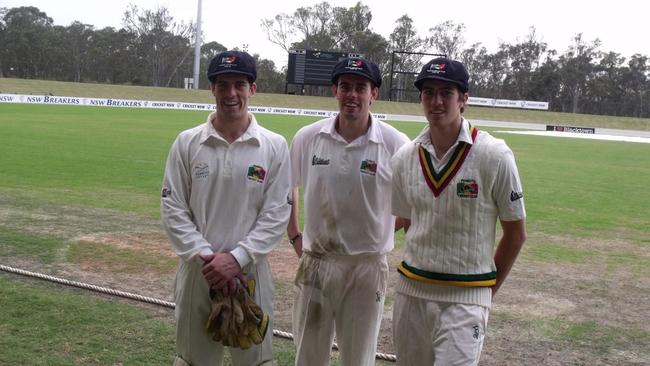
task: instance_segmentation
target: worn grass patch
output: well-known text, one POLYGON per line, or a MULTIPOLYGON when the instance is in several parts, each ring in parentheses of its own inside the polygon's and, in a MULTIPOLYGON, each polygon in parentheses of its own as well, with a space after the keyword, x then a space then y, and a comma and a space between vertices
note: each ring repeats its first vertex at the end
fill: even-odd
POLYGON ((127 273, 141 273, 142 271, 160 273, 168 273, 174 271, 178 264, 178 259, 174 256, 162 256, 155 253, 148 253, 142 250, 125 248, 118 248, 101 243, 83 241, 79 241, 71 244, 67 253, 69 262, 78 264, 82 270, 98 270, 110 272, 127 273))
POLYGON ((528 246, 525 255, 530 259, 544 262, 555 263, 559 262, 572 263, 585 263, 594 257, 596 253, 585 249, 568 247, 563 245, 548 243, 536 243, 536 244, 528 246))
POLYGON ((32 257, 37 258, 46 263, 50 263, 62 259, 61 251, 67 248, 67 244, 65 240, 49 236, 37 235, 27 233, 8 228, 4 226, 0 225, 0 256, 32 257))
POLYGON ((611 272, 614 271, 628 271, 640 277, 650 278, 650 256, 643 253, 636 252, 612 252, 607 254, 606 260, 607 270, 611 272))
POLYGON ((650 331, 639 328, 627 329, 601 325, 596 320, 569 321, 557 319, 534 319, 532 322, 534 327, 551 339, 561 341, 569 341, 572 343, 588 349, 592 352, 602 355, 606 354, 613 349, 618 349, 625 348, 626 344, 633 343, 642 346, 639 348, 644 349, 643 345, 647 345, 646 350, 650 347, 650 331))

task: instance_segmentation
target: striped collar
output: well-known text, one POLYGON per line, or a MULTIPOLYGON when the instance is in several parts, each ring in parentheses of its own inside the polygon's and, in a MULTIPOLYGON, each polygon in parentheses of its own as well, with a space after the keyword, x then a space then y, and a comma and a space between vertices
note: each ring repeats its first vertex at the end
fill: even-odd
POLYGON ((478 129, 470 125, 465 119, 462 124, 458 139, 451 157, 442 169, 438 173, 434 167, 432 153, 424 146, 426 141, 422 141, 421 137, 426 133, 426 140, 431 148, 433 147, 428 136, 429 131, 426 127, 421 134, 416 138, 417 151, 421 167, 425 180, 435 197, 438 197, 449 184, 461 167, 474 143, 478 134, 478 129))

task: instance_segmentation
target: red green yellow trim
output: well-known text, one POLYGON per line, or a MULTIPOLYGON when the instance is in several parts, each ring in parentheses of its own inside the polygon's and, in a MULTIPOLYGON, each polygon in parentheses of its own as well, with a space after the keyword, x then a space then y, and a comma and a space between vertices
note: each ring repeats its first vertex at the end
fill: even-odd
POLYGON ((490 287, 496 285, 496 272, 492 272, 484 274, 466 275, 441 274, 419 270, 409 266, 402 262, 397 269, 399 273, 412 280, 432 284, 453 286, 462 287, 490 287))
MULTIPOLYGON (((421 167, 427 184, 433 193, 435 197, 438 197, 454 177, 462 165, 470 150, 473 145, 465 142, 459 142, 454 151, 452 156, 448 162, 439 173, 435 171, 430 153, 420 144, 418 147, 418 153, 421 167)), ((474 143, 478 134, 478 129, 470 126, 470 135, 474 143)))

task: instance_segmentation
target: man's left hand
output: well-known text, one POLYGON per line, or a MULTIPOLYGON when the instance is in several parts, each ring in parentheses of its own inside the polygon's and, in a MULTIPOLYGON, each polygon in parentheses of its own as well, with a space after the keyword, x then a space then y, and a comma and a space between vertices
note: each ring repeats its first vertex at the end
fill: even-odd
POLYGON ((206 280, 213 289, 224 291, 226 293, 230 293, 230 287, 234 287, 235 283, 235 278, 241 271, 241 267, 232 254, 228 253, 216 253, 200 257, 204 262, 202 272, 206 280))

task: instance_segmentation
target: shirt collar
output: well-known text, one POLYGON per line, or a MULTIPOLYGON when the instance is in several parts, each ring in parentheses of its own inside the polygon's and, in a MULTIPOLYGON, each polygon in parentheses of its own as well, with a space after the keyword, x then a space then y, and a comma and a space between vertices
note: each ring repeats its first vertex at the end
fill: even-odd
MULTIPOLYGON (((250 119, 250 123, 246 131, 234 142, 250 142, 259 145, 260 139, 260 128, 257 122, 255 116, 251 113, 247 113, 250 119)), ((217 132, 212 123, 213 119, 216 118, 216 112, 212 112, 208 117, 203 129, 201 133, 201 143, 204 143, 210 139, 216 139, 220 141, 225 141, 225 139, 217 132)))
MULTIPOLYGON (((379 126, 379 122, 371 113, 370 115, 371 122, 367 132, 357 141, 361 142, 370 141, 377 143, 381 143, 383 139, 382 138, 381 130, 379 126)), ((320 133, 326 134, 335 139, 338 139, 342 141, 345 141, 341 135, 336 131, 336 125, 337 117, 331 117, 329 121, 322 126, 319 132, 320 133)))
MULTIPOLYGON (((470 128, 469 122, 463 117, 461 117, 461 127, 456 142, 453 146, 454 146, 460 142, 464 142, 469 144, 473 144, 473 141, 471 137, 470 128)), ((414 142, 419 143, 429 150, 433 151, 432 146, 431 140, 429 134, 430 128, 428 124, 426 124, 422 131, 418 135, 414 140, 414 142)))

